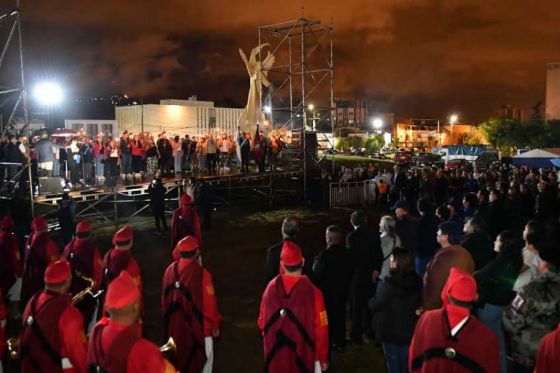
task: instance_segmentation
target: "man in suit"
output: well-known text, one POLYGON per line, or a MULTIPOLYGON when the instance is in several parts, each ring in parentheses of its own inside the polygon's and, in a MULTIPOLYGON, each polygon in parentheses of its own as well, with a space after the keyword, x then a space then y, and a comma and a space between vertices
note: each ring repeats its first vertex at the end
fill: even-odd
POLYGON ((303 270, 303 274, 307 276, 311 279, 312 277, 312 251, 301 245, 296 238, 299 231, 298 221, 292 216, 288 216, 283 220, 281 229, 282 241, 268 248, 267 251, 265 269, 265 282, 267 284, 275 277, 279 274, 280 262, 280 256, 283 245, 285 241, 291 241, 297 243, 299 247, 302 247, 303 255, 305 259, 303 270))
POLYGON ((373 284, 377 281, 383 261, 383 255, 379 235, 367 226, 367 221, 366 214, 361 211, 355 211, 351 214, 350 221, 354 229, 346 237, 346 245, 351 255, 353 272, 350 290, 350 301, 352 322, 351 339, 354 344, 362 344, 362 335, 365 327, 366 331, 371 323, 371 316, 368 309, 367 304, 369 298, 373 292, 373 284))
POLYGON ((319 288, 323 292, 327 314, 329 322, 329 332, 332 348, 338 351, 344 351, 346 340, 345 315, 352 274, 352 262, 349 250, 343 244, 343 237, 341 228, 331 224, 326 231, 326 242, 327 248, 321 251, 315 259, 313 266, 314 277, 319 288))

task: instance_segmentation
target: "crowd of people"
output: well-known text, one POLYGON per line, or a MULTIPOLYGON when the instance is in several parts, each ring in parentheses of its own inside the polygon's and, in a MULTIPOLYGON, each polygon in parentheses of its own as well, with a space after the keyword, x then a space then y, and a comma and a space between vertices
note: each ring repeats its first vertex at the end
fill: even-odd
MULTIPOLYGON (((257 324, 263 338, 265 368, 267 372, 327 371, 333 355, 374 339, 381 344, 389 372, 556 372, 560 366, 558 350, 560 334, 560 239, 558 174, 553 170, 534 170, 503 165, 483 172, 465 169, 447 172, 435 169, 409 171, 396 167, 393 171, 372 170, 371 178, 387 186, 385 206, 392 212, 370 225, 365 211, 354 211, 349 218, 353 230, 347 232, 339 225, 329 225, 325 231, 324 249, 317 254, 300 241, 300 221, 288 216, 281 225, 282 240, 266 250, 265 283, 257 324)), ((171 220, 172 261, 162 279, 161 309, 165 335, 174 339, 177 352, 164 356, 152 342, 142 338, 142 274, 134 256, 134 233, 129 225, 115 232, 111 248, 103 257, 95 243, 91 221, 77 223, 74 237, 62 251, 50 237, 46 220, 40 215, 31 223, 32 232, 21 254, 12 219, 6 215, 0 223, 1 300, 7 299, 7 307, 0 305, 1 334, 7 318, 17 318, 19 304, 23 309, 19 346, 11 349, 20 354, 22 372, 56 371, 159 372, 211 372, 214 358, 213 339, 221 334, 221 320, 211 274, 203 265, 203 227, 191 194, 183 194, 171 220)))
MULTIPOLYGON (((364 343, 364 338, 377 340, 382 345, 389 373, 470 371, 489 372, 554 372, 560 369, 558 354, 560 331, 560 238, 558 173, 551 169, 531 169, 502 164, 483 171, 466 168, 447 172, 437 169, 406 170, 398 166, 391 170, 379 170, 373 167, 360 174, 364 180, 371 179, 376 183, 380 203, 396 214, 381 217, 378 230, 368 228, 365 212, 355 211, 350 218, 354 230, 345 236, 339 226, 329 226, 326 231, 326 248, 315 257, 297 239, 297 221, 289 217, 282 225, 283 242, 268 249, 266 264, 267 288, 263 297, 259 325, 263 330, 267 364, 279 344, 295 341, 297 346, 305 344, 308 333, 317 346, 330 346, 325 349, 315 348, 315 366, 325 368, 333 351, 344 351, 348 345, 364 343), (306 328, 307 334, 284 325, 281 338, 276 329, 262 328, 266 323, 277 323, 277 317, 266 310, 270 297, 281 298, 272 303, 281 314, 287 307, 294 311, 313 298, 317 315, 324 310, 328 321, 328 337, 318 325, 325 326, 320 316, 315 315, 315 328, 306 328), (306 276, 321 292, 310 289, 303 296, 294 290, 293 277, 306 276), (351 320, 351 329, 346 331, 347 309, 351 320), (276 332, 276 339, 267 337, 270 330, 276 332), (278 291, 278 273, 284 290, 278 291), (293 245, 298 246, 298 255, 293 254, 293 245)), ((302 310, 295 314, 305 320, 314 320, 302 310)), ((306 358, 297 352, 293 363, 295 372, 298 359, 306 358)), ((313 362, 309 356, 307 363, 310 368, 313 362)), ((352 170, 342 170, 342 175, 352 170)), ((279 358, 288 359, 283 353, 279 358)))
POLYGON ((265 172, 265 167, 275 167, 280 151, 286 146, 279 132, 273 130, 267 137, 262 130, 255 133, 238 132, 237 137, 230 133, 208 133, 200 136, 178 135, 170 136, 165 132, 154 134, 146 132, 134 133, 124 131, 118 139, 101 133, 94 137, 90 137, 81 132, 67 137, 51 137, 45 132, 41 136, 33 137, 30 144, 24 136, 4 136, 0 141, 0 162, 14 163, 7 166, 4 177, 11 180, 30 156, 34 175, 66 178, 73 184, 81 183, 91 185, 108 181, 114 183, 117 177, 125 179, 141 179, 159 172, 166 176, 185 173, 213 174, 231 172, 234 165, 242 172, 249 172, 250 161, 254 161, 258 172, 265 172))

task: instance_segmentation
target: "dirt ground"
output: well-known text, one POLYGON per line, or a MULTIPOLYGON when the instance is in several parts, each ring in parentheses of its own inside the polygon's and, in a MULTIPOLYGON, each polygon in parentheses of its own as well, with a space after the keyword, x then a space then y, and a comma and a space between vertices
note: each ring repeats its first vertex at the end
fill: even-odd
MULTIPOLYGON (((307 209, 279 210, 261 210, 250 202, 249 206, 237 207, 231 205, 215 215, 212 228, 204 232, 203 263, 213 276, 221 314, 223 315, 222 336, 215 344, 215 356, 214 373, 237 372, 263 372, 263 360, 262 341, 256 324, 261 296, 264 286, 264 264, 266 249, 281 239, 280 232, 280 223, 286 215, 291 214, 301 217, 301 240, 317 252, 324 247, 324 229, 331 224, 338 224, 350 232, 349 216, 352 210, 317 211, 307 209)), ((134 255, 140 263, 144 286, 145 313, 144 318, 144 335, 159 345, 164 344, 160 309, 161 280, 165 268, 171 261, 170 235, 159 236, 154 233, 154 225, 151 218, 145 216, 133 219, 130 223, 134 229, 134 255)), ((386 372, 385 363, 380 346, 371 343, 358 346, 351 346, 343 353, 333 353, 330 372, 386 372)), ((96 228, 97 241, 104 252, 110 247, 110 240, 115 227, 96 228)), ((371 227, 377 226, 379 214, 369 211, 371 227)))

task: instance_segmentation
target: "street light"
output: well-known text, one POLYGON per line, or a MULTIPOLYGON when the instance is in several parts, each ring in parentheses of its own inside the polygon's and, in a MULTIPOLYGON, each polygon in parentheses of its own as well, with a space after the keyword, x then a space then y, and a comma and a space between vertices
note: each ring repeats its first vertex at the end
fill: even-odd
POLYGON ((378 118, 374 118, 376 119, 373 119, 373 125, 376 130, 378 130, 383 126, 383 122, 382 119, 378 118))
POLYGON ((51 117, 51 108, 61 103, 64 95, 61 87, 58 83, 50 81, 46 81, 38 84, 35 88, 33 92, 35 98, 40 105, 47 108, 47 127, 50 127, 51 117))
POLYGON ((63 99, 63 92, 59 84, 52 82, 44 82, 37 85, 34 90, 34 96, 41 105, 49 107, 60 104, 63 99))
POLYGON ((459 118, 458 114, 451 114, 449 118, 449 123, 452 124, 452 125, 457 123, 459 118))
POLYGON ((314 105, 312 104, 308 104, 308 109, 309 111, 313 111, 314 109, 314 105))

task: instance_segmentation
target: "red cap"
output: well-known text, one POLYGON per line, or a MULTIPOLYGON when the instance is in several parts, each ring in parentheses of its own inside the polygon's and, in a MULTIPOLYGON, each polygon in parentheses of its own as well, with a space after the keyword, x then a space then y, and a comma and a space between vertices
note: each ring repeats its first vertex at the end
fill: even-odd
POLYGON ((126 270, 122 270, 116 279, 115 279, 109 284, 105 301, 105 306, 112 309, 120 309, 140 299, 140 292, 131 275, 126 270))
POLYGON ((46 220, 42 215, 38 215, 38 216, 34 218, 31 224, 31 227, 33 231, 40 231, 48 229, 47 221, 46 220))
POLYGON ((294 266, 302 264, 303 258, 301 250, 299 246, 292 241, 286 240, 283 244, 281 253, 280 260, 282 264, 290 266, 294 266))
POLYGON ((477 299, 477 286, 476 281, 472 275, 468 273, 464 272, 460 270, 453 266, 450 270, 449 276, 445 287, 443 287, 447 289, 447 293, 455 299, 464 302, 471 302, 477 299))
POLYGON ((0 228, 6 230, 11 230, 14 228, 15 224, 12 218, 8 215, 2 219, 2 220, 0 224, 0 228))
POLYGON ((189 235, 180 240, 177 244, 176 249, 180 252, 189 252, 194 251, 199 248, 199 244, 197 239, 194 237, 189 235))
POLYGON ((190 196, 187 194, 185 193, 181 195, 180 200, 180 204, 183 205, 187 205, 191 204, 192 200, 190 196))
POLYGON ((76 227, 76 233, 88 233, 92 231, 92 225, 91 221, 87 220, 83 220, 78 223, 76 227))
POLYGON ((112 241, 113 245, 117 245, 117 242, 124 243, 126 243, 132 240, 133 234, 132 228, 129 226, 125 226, 119 230, 114 234, 113 239, 112 241))
POLYGON ((61 283, 68 279, 71 275, 71 266, 69 262, 63 259, 50 263, 46 269, 44 276, 44 282, 48 284, 56 284, 61 283))

